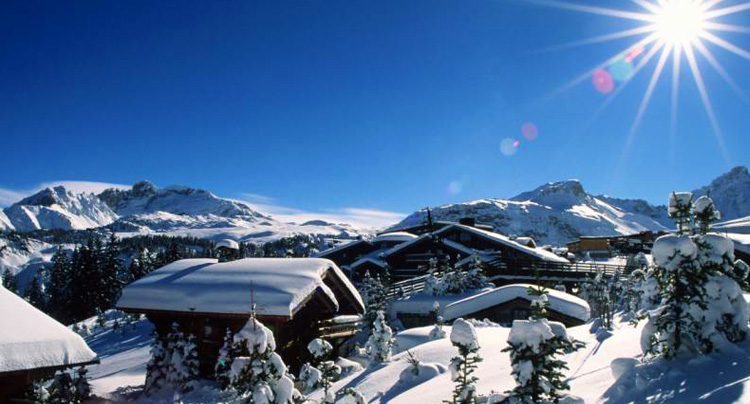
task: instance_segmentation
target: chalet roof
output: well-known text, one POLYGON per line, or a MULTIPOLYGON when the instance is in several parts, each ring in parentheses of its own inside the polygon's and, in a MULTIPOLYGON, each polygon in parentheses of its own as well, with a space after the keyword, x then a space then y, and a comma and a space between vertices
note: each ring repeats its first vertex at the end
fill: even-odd
POLYGON ((342 251, 342 250, 351 248, 352 247, 363 244, 370 244, 370 242, 363 240, 353 240, 353 241, 342 243, 326 250, 321 251, 317 253, 316 257, 324 258, 336 252, 342 251))
POLYGON ((88 346, 82 337, 31 305, 23 299, 0 285, 0 311, 2 315, 3 325, 0 329, 0 374, 4 373, 42 368, 70 367, 93 362, 97 360, 97 355, 88 346))
MULTIPOLYGON (((512 240, 506 236, 496 233, 466 225, 456 224, 452 224, 433 233, 427 233, 413 240, 397 245, 384 253, 385 256, 389 256, 405 248, 426 238, 440 235, 453 229, 458 229, 472 233, 484 239, 510 247, 537 258, 547 261, 565 263, 570 263, 567 259, 560 257, 553 253, 540 248, 534 248, 528 247, 512 240)), ((465 249, 465 253, 469 255, 476 252, 456 242, 450 244, 446 243, 446 245, 454 246, 457 245, 465 249)), ((443 240, 443 242, 448 242, 451 240, 443 240)))
POLYGON ((152 311, 172 311, 192 313, 250 314, 252 302, 256 303, 258 316, 279 316, 291 318, 301 306, 319 288, 334 306, 338 307, 338 299, 345 298, 352 300, 358 311, 363 312, 364 306, 358 292, 337 266, 331 260, 316 258, 246 258, 239 260, 219 263, 216 259, 187 259, 174 262, 155 271, 125 288, 116 306, 121 309, 152 311), (343 286, 349 296, 336 296, 323 280, 324 276, 334 277, 334 282, 343 286))
MULTIPOLYGON (((527 288, 534 286, 529 284, 514 284, 500 287, 479 293, 447 305, 443 311, 442 315, 445 320, 451 320, 472 314, 476 312, 520 298, 531 301, 531 297, 527 288)), ((548 294, 549 309, 585 322, 590 318, 590 306, 585 300, 567 293, 547 288, 548 294)))

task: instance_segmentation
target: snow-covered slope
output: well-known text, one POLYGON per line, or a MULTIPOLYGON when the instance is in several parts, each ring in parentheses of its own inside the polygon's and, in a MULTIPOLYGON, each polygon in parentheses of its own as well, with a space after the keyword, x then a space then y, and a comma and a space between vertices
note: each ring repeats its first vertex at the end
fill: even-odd
MULTIPOLYGON (((458 221, 461 217, 472 217, 478 222, 492 225, 500 233, 532 237, 541 244, 560 245, 584 235, 592 236, 603 235, 628 234, 649 230, 666 230, 669 224, 655 208, 649 210, 639 201, 628 201, 621 206, 608 202, 606 198, 593 196, 587 193, 576 179, 561 182, 549 183, 529 192, 523 193, 509 200, 497 199, 486 199, 437 207, 432 209, 432 216, 438 220, 458 221)), ((409 216, 393 228, 416 225, 426 220, 427 210, 421 210, 409 216)))
POLYGON ((717 178, 708 185, 693 192, 697 196, 708 194, 713 200, 717 209, 721 212, 722 219, 729 220, 744 217, 750 215, 750 174, 747 167, 743 166, 737 166, 727 173, 717 178))
MULTIPOLYGON (((46 188, 12 205, 4 210, 4 214, 14 229, 18 231, 27 231, 43 229, 84 229, 105 226, 117 219, 117 214, 93 194, 74 193, 61 186, 57 186, 53 188, 46 188)), ((0 223, 4 222, 4 218, 0 217, 0 223)))

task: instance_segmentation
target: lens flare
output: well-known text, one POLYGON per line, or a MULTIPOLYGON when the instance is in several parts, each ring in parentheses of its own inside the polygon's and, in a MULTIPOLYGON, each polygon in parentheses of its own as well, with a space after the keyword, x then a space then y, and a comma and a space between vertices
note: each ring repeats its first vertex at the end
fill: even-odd
POLYGON ((592 79, 592 83, 597 91, 605 95, 611 93, 615 87, 614 80, 611 74, 604 69, 599 69, 594 72, 592 79))
POLYGON ((522 135, 525 139, 529 141, 533 141, 537 139, 538 135, 538 128, 534 123, 528 122, 523 124, 521 129, 522 135))
POLYGON ((504 138, 500 144, 500 150, 502 154, 509 157, 514 155, 517 153, 518 147, 520 143, 517 139, 509 138, 504 138))

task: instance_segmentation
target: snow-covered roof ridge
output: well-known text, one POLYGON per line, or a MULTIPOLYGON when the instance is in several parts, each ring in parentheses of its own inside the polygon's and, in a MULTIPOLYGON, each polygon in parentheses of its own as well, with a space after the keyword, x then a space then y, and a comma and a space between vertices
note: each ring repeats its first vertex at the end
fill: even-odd
POLYGON ((55 320, 37 309, 20 297, 11 292, 0 285, 0 310, 4 326, 0 328, 0 373, 19 371, 41 368, 47 368, 70 367, 93 362, 97 360, 97 354, 88 347, 83 338, 55 320))
MULTIPOLYGON (((512 284, 485 291, 452 303, 446 306, 442 314, 444 319, 449 320, 465 316, 478 311, 519 298, 531 301, 531 296, 528 291, 529 287, 533 287, 535 285, 525 284, 512 284)), ((548 294, 549 308, 550 309, 585 322, 590 318, 590 306, 586 301, 576 296, 563 292, 552 289, 547 289, 548 294)))
POLYGON ((364 306, 357 291, 339 268, 330 260, 318 258, 250 258, 220 263, 215 259, 200 258, 180 260, 165 266, 126 287, 117 304, 118 308, 130 310, 149 310, 225 314, 249 314, 253 299, 258 304, 258 315, 292 317, 307 298, 319 288, 337 305, 336 298, 322 280, 327 273, 332 274, 345 288, 362 311, 364 306))
POLYGON ((383 233, 377 236, 371 240, 372 242, 391 241, 407 241, 418 238, 413 234, 407 232, 399 231, 395 231, 393 232, 383 233))

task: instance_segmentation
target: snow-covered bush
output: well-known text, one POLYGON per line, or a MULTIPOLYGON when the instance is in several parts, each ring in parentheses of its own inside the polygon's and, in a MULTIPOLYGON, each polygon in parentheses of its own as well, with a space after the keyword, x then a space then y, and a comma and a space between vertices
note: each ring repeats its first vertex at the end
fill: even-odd
POLYGON ((468 269, 453 267, 446 262, 441 265, 439 271, 441 273, 438 277, 437 261, 434 258, 430 260, 430 267, 428 271, 428 275, 425 281, 425 293, 436 296, 451 294, 458 294, 492 285, 486 279, 481 261, 475 254, 468 269))
POLYGON ((455 383, 452 400, 444 401, 448 404, 472 404, 476 403, 476 383, 478 379, 474 374, 478 364, 483 359, 478 355, 479 345, 476 332, 472 323, 459 318, 453 322, 450 338, 451 342, 459 351, 459 355, 452 358, 449 368, 451 372, 452 379, 455 383))
POLYGON ((185 341, 181 368, 182 376, 181 374, 182 384, 179 388, 182 391, 189 391, 193 389, 193 384, 199 379, 199 363, 196 339, 195 335, 189 334, 185 341))
POLYGON ((531 288, 530 293, 534 296, 532 304, 532 314, 530 320, 515 320, 508 338, 508 346, 502 351, 510 353, 512 368, 512 374, 518 385, 512 390, 507 392, 509 403, 556 403, 565 396, 564 391, 568 390, 569 386, 565 380, 562 371, 567 369, 565 362, 558 358, 561 354, 573 352, 583 347, 583 343, 570 338, 564 325, 557 322, 550 322, 545 318, 546 314, 545 308, 549 304, 546 298, 546 291, 540 288, 531 288))
POLYGON ((367 402, 364 396, 358 391, 352 388, 347 388, 339 393, 340 397, 338 401, 335 402, 338 404, 366 404, 367 402))
POLYGON ((433 314, 435 317, 435 324, 432 330, 430 331, 429 336, 430 340, 434 340, 441 339, 446 337, 446 333, 443 329, 444 322, 443 318, 440 314, 440 306, 439 302, 435 301, 433 305, 433 314))
POLYGON ((365 346, 366 351, 371 361, 378 363, 384 363, 389 361, 391 357, 393 344, 394 342, 392 329, 387 325, 383 311, 378 311, 377 316, 372 329, 371 334, 365 346))
POLYGON ((447 371, 444 365, 433 363, 422 363, 412 352, 407 350, 408 360, 409 366, 402 371, 399 376, 399 381, 404 387, 417 385, 433 378, 447 371))
POLYGON ((301 397, 300 393, 294 388, 294 384, 281 357, 275 351, 276 345, 273 333, 253 316, 234 337, 234 342, 242 347, 244 356, 236 357, 231 366, 231 384, 237 391, 243 402, 255 404, 289 404, 299 401, 301 397))
POLYGON ((54 378, 48 389, 49 396, 48 401, 49 404, 70 404, 74 403, 74 389, 72 377, 67 372, 59 371, 54 378))
POLYGON ((317 389, 322 388, 324 391, 324 398, 322 402, 326 404, 334 402, 334 396, 330 390, 334 380, 340 375, 341 370, 330 357, 333 351, 331 344, 321 338, 316 338, 309 343, 307 347, 313 358, 313 364, 307 363, 300 369, 299 381, 305 393, 308 394, 317 389))
POLYGON ((177 389, 184 384, 183 362, 186 341, 184 334, 179 331, 179 325, 176 323, 172 323, 172 332, 167 337, 167 360, 168 366, 166 378, 171 387, 177 389))
POLYGON ((85 367, 81 366, 76 372, 76 377, 73 383, 73 403, 80 403, 90 398, 91 392, 91 387, 89 383, 87 375, 88 371, 85 367))

